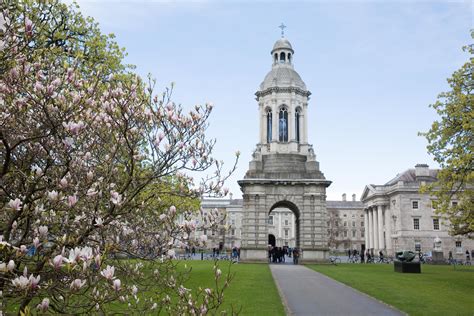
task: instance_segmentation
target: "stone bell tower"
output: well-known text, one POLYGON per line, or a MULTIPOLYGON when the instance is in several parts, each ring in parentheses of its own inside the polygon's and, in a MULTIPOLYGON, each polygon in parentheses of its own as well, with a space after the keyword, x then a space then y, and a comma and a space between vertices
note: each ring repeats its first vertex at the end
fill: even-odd
POLYGON ((321 172, 312 146, 308 142, 307 124, 308 120, 308 103, 310 94, 305 84, 293 66, 294 51, 289 41, 284 37, 282 31, 282 37, 276 41, 271 52, 272 68, 264 79, 255 95, 258 103, 260 130, 259 141, 244 179, 239 181, 243 195, 242 249, 241 256, 243 260, 254 261, 267 261, 268 239, 268 226, 267 219, 271 211, 276 208, 288 208, 295 214, 296 246, 302 250, 302 261, 315 261, 327 259, 328 252, 326 197, 326 188, 331 184, 321 172))

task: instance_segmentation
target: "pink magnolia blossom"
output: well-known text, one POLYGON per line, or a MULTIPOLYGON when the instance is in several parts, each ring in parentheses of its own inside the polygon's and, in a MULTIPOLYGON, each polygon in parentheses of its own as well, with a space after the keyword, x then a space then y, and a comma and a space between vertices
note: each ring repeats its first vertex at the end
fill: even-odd
POLYGON ((59 183, 60 187, 63 188, 67 188, 68 186, 68 182, 66 178, 62 178, 59 183))
POLYGON ((22 253, 26 253, 27 252, 27 248, 26 245, 21 245, 20 248, 20 252, 22 253))
POLYGON ((104 223, 103 219, 99 217, 99 219, 98 217, 95 221, 95 226, 100 227, 102 227, 104 223))
POLYGON ((216 277, 219 278, 220 277, 222 273, 220 269, 217 269, 215 273, 216 277))
POLYGON ((208 238, 207 235, 204 234, 200 236, 201 243, 202 242, 206 242, 208 238))
POLYGON ((121 287, 121 283, 120 279, 115 279, 113 282, 113 287, 115 291, 120 291, 121 287))
POLYGON ((57 191, 53 190, 54 191, 48 192, 48 198, 52 201, 58 201, 59 199, 59 193, 57 191))
POLYGON ((76 279, 71 283, 70 288, 73 292, 74 291, 78 290, 84 286, 86 282, 86 280, 76 279))
POLYGON ((43 298, 42 302, 39 304, 38 304, 36 308, 43 312, 44 312, 49 308, 49 304, 50 302, 49 298, 43 298))
POLYGON ((78 199, 76 195, 72 195, 74 196, 68 196, 68 205, 69 207, 73 207, 78 201, 78 199))
POLYGON ((46 237, 48 233, 48 227, 46 226, 39 226, 38 231, 41 237, 46 237))
POLYGON ((176 212, 176 208, 173 204, 169 209, 169 213, 172 215, 174 215, 176 212))
POLYGON ((63 262, 65 258, 60 254, 56 256, 55 256, 52 261, 52 266, 56 269, 58 269, 62 267, 63 266, 63 262))
POLYGON ((33 35, 32 34, 32 30, 33 24, 31 20, 27 17, 25 19, 25 33, 29 36, 33 35))
POLYGON ((175 257, 175 251, 172 249, 168 250, 167 253, 168 257, 173 258, 175 257))
POLYGON ((11 272, 15 269, 16 266, 14 261, 12 260, 10 260, 7 265, 7 270, 11 272))
POLYGON ((110 200, 113 204, 118 205, 120 205, 122 202, 122 197, 118 192, 111 190, 113 191, 110 191, 111 196, 110 200))
POLYGON ((12 210, 16 210, 17 211, 21 210, 21 206, 22 204, 21 200, 18 198, 14 199, 16 200, 10 200, 8 204, 8 205, 12 210))
POLYGON ((207 288, 204 290, 207 295, 211 295, 212 291, 210 288, 207 288))
POLYGON ((40 241, 38 237, 35 237, 33 241, 33 244, 35 248, 38 248, 40 244, 40 241))
POLYGON ((135 284, 134 286, 133 284, 132 289, 132 295, 136 296, 135 295, 138 293, 138 289, 135 284))
POLYGON ((109 280, 115 279, 114 278, 114 274, 115 268, 112 266, 107 265, 107 267, 103 270, 100 272, 103 277, 109 280))

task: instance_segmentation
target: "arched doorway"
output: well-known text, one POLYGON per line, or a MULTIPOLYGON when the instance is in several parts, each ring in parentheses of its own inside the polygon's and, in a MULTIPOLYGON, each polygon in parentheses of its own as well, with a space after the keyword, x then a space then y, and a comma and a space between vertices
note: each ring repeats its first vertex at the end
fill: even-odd
POLYGON ((275 239, 275 245, 273 246, 280 247, 291 248, 300 247, 300 213, 296 205, 288 201, 281 201, 274 204, 270 209, 268 213, 267 229, 269 235, 274 235, 275 239))
POLYGON ((276 245, 276 238, 274 234, 269 234, 268 237, 268 244, 273 247, 277 246, 276 245))

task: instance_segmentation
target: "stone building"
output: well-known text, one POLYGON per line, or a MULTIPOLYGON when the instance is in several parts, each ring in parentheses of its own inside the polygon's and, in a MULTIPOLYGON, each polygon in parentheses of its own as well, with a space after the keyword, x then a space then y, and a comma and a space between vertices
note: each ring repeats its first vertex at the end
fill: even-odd
MULTIPOLYGON (((367 185, 363 192, 362 198, 365 214, 365 244, 377 254, 380 249, 393 256, 396 251, 407 250, 429 252, 433 250, 435 237, 439 237, 441 241, 441 247, 445 257, 451 252, 461 260, 466 249, 470 251, 474 249, 474 241, 460 236, 449 236, 447 222, 435 213, 436 199, 427 193, 420 193, 420 186, 437 180, 437 170, 431 169, 425 164, 417 164, 414 169, 408 169, 383 185, 367 185)), ((451 203, 458 203, 454 199, 451 203)))
POLYGON ((341 201, 327 201, 327 211, 329 216, 328 221, 328 233, 329 247, 331 251, 344 252, 355 249, 359 251, 364 251, 365 247, 365 233, 364 210, 363 203, 356 200, 356 195, 353 193, 351 201, 347 201, 346 194, 343 194, 341 201))

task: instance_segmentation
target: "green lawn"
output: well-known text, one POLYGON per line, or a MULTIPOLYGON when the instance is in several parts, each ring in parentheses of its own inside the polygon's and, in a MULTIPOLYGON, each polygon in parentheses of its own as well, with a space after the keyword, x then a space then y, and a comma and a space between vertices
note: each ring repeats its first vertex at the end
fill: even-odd
MULTIPOLYGON (((224 292, 224 301, 223 308, 229 310, 233 306, 237 310, 242 307, 240 315, 285 315, 285 311, 269 268, 269 264, 251 264, 241 263, 231 265, 231 272, 235 273, 235 276, 231 283, 230 287, 224 292)), ((185 263, 193 268, 190 280, 186 283, 186 287, 195 289, 201 286, 211 286, 213 283, 213 262, 207 261, 186 261, 185 263)), ((228 263, 221 262, 220 265, 223 274, 227 271, 228 263)))
POLYGON ((312 269, 350 286, 411 315, 474 315, 474 267, 457 266, 455 270, 452 266, 422 265, 422 274, 395 273, 393 265, 377 264, 368 265, 356 264, 342 264, 337 266, 331 265, 307 265, 312 269))

